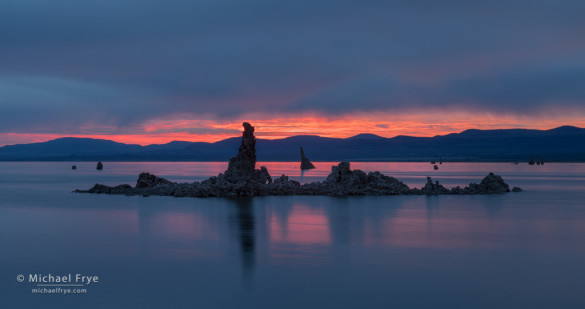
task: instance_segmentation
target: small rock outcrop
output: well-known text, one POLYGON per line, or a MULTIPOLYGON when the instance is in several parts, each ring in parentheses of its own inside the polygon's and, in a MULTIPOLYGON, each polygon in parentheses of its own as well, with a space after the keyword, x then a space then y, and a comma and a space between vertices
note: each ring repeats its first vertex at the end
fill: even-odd
MULTIPOLYGON (((379 172, 366 172, 359 170, 351 170, 349 162, 342 162, 332 167, 331 172, 324 181, 301 184, 297 181, 291 180, 284 174, 273 181, 267 169, 263 166, 259 169, 255 168, 256 160, 254 129, 249 123, 243 123, 244 129, 242 140, 237 155, 230 159, 227 170, 223 173, 200 182, 186 183, 176 183, 149 173, 141 173, 138 178, 135 187, 125 184, 112 187, 96 183, 90 190, 78 190, 74 192, 83 193, 139 195, 146 196, 153 195, 183 197, 230 197, 284 195, 320 195, 335 196, 358 195, 408 195, 475 194, 494 194, 510 192, 509 186, 498 176, 491 173, 482 180, 480 184, 473 183, 464 188, 456 187, 450 190, 428 177, 425 185, 422 189, 411 188, 393 177, 384 175, 379 172)), ((103 165, 99 161, 97 169, 102 169, 103 165)), ((513 192, 520 192, 520 188, 514 187, 513 192)))
MULTIPOLYGON (((113 187, 107 186, 100 184, 95 184, 92 188, 87 191, 87 193, 104 194, 118 194, 133 195, 132 193, 133 189, 130 185, 126 184, 115 186, 113 187)), ((80 192, 78 189, 76 192, 80 192)))
POLYGON ((103 165, 101 161, 98 161, 96 168, 98 170, 103 170, 103 165))
POLYGON ((300 166, 301 170, 314 169, 315 167, 305 155, 302 147, 300 147, 301 160, 301 164, 300 166))
POLYGON ((439 169, 437 165, 434 165, 433 169, 436 170, 438 170, 439 169))
POLYGON ((534 165, 535 164, 534 157, 532 154, 530 160, 528 163, 530 165, 534 165))
POLYGON ((75 166, 74 164, 72 167, 72 170, 76 170, 77 168, 76 164, 75 166))
POLYGON ((468 194, 498 194, 503 193, 510 192, 509 185, 504 182, 501 176, 496 175, 490 172, 481 182, 480 184, 471 183, 466 189, 468 189, 468 194))
POLYGON ((136 188, 149 188, 154 187, 160 185, 165 185, 172 184, 172 182, 160 177, 158 177, 152 174, 148 173, 141 173, 138 178, 136 185, 136 188))
POLYGON ((496 194, 501 193, 510 192, 510 189, 508 184, 504 182, 504 181, 501 176, 495 175, 496 174, 490 172, 485 178, 481 181, 480 186, 484 186, 485 190, 481 192, 485 192, 489 194, 496 194))
POLYGON ((434 184, 431 178, 432 177, 427 177, 427 182, 423 188, 421 190, 422 193, 428 195, 448 194, 449 190, 439 183, 440 182, 436 180, 434 184))

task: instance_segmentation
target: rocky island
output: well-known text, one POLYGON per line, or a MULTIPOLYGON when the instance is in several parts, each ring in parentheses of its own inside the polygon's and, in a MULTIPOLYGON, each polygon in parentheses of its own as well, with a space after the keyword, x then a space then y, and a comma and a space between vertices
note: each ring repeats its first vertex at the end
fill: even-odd
MULTIPOLYGON (((237 155, 231 158, 226 171, 201 182, 185 183, 176 183, 148 173, 140 173, 135 187, 125 184, 112 187, 96 183, 90 190, 77 190, 73 192, 82 193, 137 195, 153 195, 183 197, 243 197, 281 195, 322 195, 335 196, 358 195, 411 195, 468 194, 499 194, 511 191, 509 185, 505 183, 501 177, 490 173, 478 184, 473 183, 464 188, 456 187, 448 190, 437 181, 433 182, 431 178, 427 177, 427 183, 422 189, 410 188, 404 183, 393 177, 384 175, 379 172, 366 172, 359 170, 350 170, 350 162, 342 162, 332 168, 331 172, 324 181, 301 184, 297 181, 291 180, 284 174, 277 178, 273 179, 265 167, 256 168, 256 155, 254 129, 255 128, 245 121, 241 144, 237 155)), ((512 191, 516 192, 521 190, 515 187, 512 191)))

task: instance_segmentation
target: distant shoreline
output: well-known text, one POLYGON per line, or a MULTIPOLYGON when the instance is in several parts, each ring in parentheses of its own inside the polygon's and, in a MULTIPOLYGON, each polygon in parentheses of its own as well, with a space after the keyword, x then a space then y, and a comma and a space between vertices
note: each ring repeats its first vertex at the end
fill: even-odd
MULTIPOLYGON (((207 162, 228 163, 228 160, 152 160, 118 160, 96 159, 58 159, 36 160, 30 160, 26 159, 18 160, 4 160, 0 159, 0 163, 21 162, 67 162, 71 163, 80 162, 96 162, 100 161, 113 163, 118 162, 122 163, 125 162, 168 162, 170 163, 175 162, 179 163, 192 162, 194 163, 199 162, 207 162)), ((430 160, 353 160, 349 160, 311 161, 314 163, 336 163, 342 161, 361 163, 374 163, 378 162, 383 163, 428 163, 430 166, 430 160)), ((514 162, 513 160, 495 160, 491 161, 483 160, 459 160, 457 161, 443 161, 443 164, 456 163, 506 163, 510 164, 514 162)), ((585 160, 581 161, 556 161, 552 160, 550 161, 546 161, 545 165, 551 163, 585 163, 585 160)), ((292 160, 261 160, 258 162, 291 162, 298 163, 298 161, 292 160)), ((528 162, 519 162, 519 165, 528 165, 528 162)))
MULTIPOLYGON (((432 137, 419 137, 401 136, 386 138, 370 134, 362 134, 345 139, 300 135, 281 139, 269 140, 258 139, 256 147, 257 158, 265 162, 281 162, 300 161, 299 147, 303 147, 306 157, 313 162, 430 162, 434 161, 455 162, 529 162, 531 157, 538 161, 571 163, 585 162, 585 129, 565 126, 549 130, 504 129, 500 130, 468 130, 458 133, 432 137)), ((109 140, 85 138, 60 138, 50 141, 30 144, 12 145, 0 147, 0 161, 74 161, 167 162, 201 162, 228 161, 241 142, 239 138, 231 138, 213 143, 176 141, 165 144, 144 146, 120 143, 109 140)))

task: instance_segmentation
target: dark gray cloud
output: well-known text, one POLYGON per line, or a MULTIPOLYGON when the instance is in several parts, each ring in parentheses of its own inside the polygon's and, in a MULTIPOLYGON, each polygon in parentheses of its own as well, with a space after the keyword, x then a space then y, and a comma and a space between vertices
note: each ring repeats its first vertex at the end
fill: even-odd
POLYGON ((115 128, 135 125, 151 118, 179 114, 210 117, 234 117, 246 112, 298 112, 349 113, 353 111, 402 110, 431 107, 476 109, 498 113, 538 113, 554 107, 558 110, 584 108, 585 44, 583 38, 585 2, 536 0, 475 2, 465 1, 376 1, 326 0, 273 1, 263 0, 237 1, 170 1, 106 0, 93 2, 10 0, 0 2, 0 132, 35 130, 74 131, 84 124, 94 122, 115 128))

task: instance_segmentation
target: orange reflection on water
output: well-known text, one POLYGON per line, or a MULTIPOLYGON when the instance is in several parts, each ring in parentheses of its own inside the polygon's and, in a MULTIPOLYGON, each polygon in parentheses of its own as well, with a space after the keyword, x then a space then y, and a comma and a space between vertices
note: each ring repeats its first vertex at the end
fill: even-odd
POLYGON ((198 239, 217 240, 219 236, 217 234, 206 219, 200 215, 184 213, 160 213, 151 218, 152 231, 157 237, 161 237, 170 240, 191 240, 198 239))
POLYGON ((270 214, 269 226, 270 234, 269 238, 272 243, 316 244, 331 244, 331 238, 328 219, 323 212, 323 209, 315 209, 302 205, 294 205, 289 215, 281 216, 274 212, 270 214))

